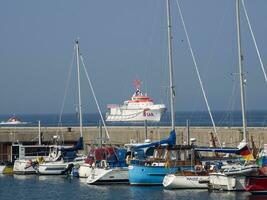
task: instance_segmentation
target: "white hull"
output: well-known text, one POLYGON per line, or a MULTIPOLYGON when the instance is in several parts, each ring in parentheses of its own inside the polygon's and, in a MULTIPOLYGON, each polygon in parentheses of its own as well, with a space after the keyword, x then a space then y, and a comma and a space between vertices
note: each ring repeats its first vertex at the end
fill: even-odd
POLYGON ((87 179, 87 183, 90 184, 97 184, 116 183, 127 183, 129 182, 128 173, 128 167, 124 167, 126 168, 113 168, 109 169, 99 168, 90 168, 90 173, 87 179))
POLYGON ((231 168, 228 168, 224 169, 224 174, 229 175, 250 175, 254 174, 258 172, 259 166, 255 165, 246 165, 248 166, 238 165, 240 166, 235 166, 231 168))
POLYGON ((91 165, 84 163, 85 164, 81 164, 79 167, 78 172, 80 178, 88 178, 89 174, 90 176, 91 170, 91 165))
POLYGON ((160 121, 162 116, 166 109, 165 108, 151 109, 147 111, 144 114, 144 109, 141 108, 137 109, 120 109, 118 108, 117 110, 112 112, 112 113, 107 114, 106 119, 106 121, 117 122, 136 122, 140 121, 142 122, 146 120, 149 121, 159 122, 160 121))
POLYGON ((16 160, 14 164, 13 171, 14 174, 36 174, 36 171, 30 163, 30 160, 24 159, 20 159, 22 160, 16 160))
POLYGON ((208 188, 207 184, 199 183, 199 181, 208 180, 209 178, 209 176, 186 176, 171 174, 169 174, 165 176, 163 180, 163 184, 164 188, 169 189, 204 189, 208 188))
POLYGON ((5 168, 5 165, 0 165, 0 174, 2 174, 5 168))
POLYGON ((23 125, 28 124, 28 122, 0 122, 0 125, 23 125))
POLYGON ((211 189, 225 190, 228 191, 241 191, 245 190, 246 176, 228 176, 222 173, 210 173, 209 178, 210 182, 209 183, 211 189))
POLYGON ((64 173, 67 168, 69 163, 65 162, 61 162, 62 161, 58 162, 48 162, 41 164, 40 163, 37 169, 38 174, 43 175, 60 175, 64 173))

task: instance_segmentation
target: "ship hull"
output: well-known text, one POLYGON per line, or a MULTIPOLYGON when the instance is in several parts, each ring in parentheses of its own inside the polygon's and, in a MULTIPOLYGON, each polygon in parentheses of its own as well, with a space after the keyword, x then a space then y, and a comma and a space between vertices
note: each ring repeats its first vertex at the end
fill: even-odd
POLYGON ((121 110, 123 109, 116 109, 118 110, 111 112, 113 113, 108 113, 106 117, 106 121, 111 122, 138 122, 138 121, 142 122, 146 120, 150 122, 159 122, 166 109, 164 108, 161 108, 157 109, 150 109, 145 112, 144 113, 144 109, 127 109, 121 110))

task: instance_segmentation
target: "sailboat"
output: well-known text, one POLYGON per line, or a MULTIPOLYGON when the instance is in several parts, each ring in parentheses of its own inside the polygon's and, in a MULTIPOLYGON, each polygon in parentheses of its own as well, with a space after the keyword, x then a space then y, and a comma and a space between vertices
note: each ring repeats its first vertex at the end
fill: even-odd
MULTIPOLYGON (((234 166, 227 166, 220 172, 210 173, 209 178, 209 185, 211 189, 216 189, 232 191, 241 191, 245 190, 245 187, 248 177, 252 175, 257 175, 259 167, 254 161, 250 161, 254 158, 253 157, 248 147, 247 148, 244 155, 246 162, 241 164, 238 164, 234 166)), ((236 0, 236 10, 237 32, 237 39, 238 55, 239 71, 241 102, 242 117, 243 129, 243 142, 242 140, 238 148, 242 148, 247 146, 247 127, 245 108, 245 81, 243 69, 242 56, 241 50, 240 23, 240 0, 236 0)))
POLYGON ((81 96, 80 77, 80 65, 79 61, 80 56, 79 47, 79 42, 77 39, 75 42, 75 47, 77 60, 77 66, 78 88, 78 95, 79 105, 78 103, 79 111, 79 115, 80 133, 80 137, 77 142, 78 143, 74 146, 56 146, 54 145, 50 147, 50 152, 48 157, 49 159, 44 162, 42 162, 38 163, 37 168, 37 173, 43 175, 58 175, 63 174, 67 172, 70 172, 74 166, 75 165, 81 163, 83 163, 85 158, 83 155, 77 155, 77 151, 79 150, 83 150, 83 135, 82 114, 81 96))
POLYGON ((83 165, 83 168, 79 169, 79 176, 87 177, 87 184, 107 184, 114 183, 112 184, 125 183, 129 183, 128 174, 128 166, 126 162, 126 156, 127 152, 125 148, 105 147, 99 147, 90 152, 88 159, 86 162, 87 167, 83 165))
POLYGON ((32 145, 16 144, 12 144, 12 155, 11 162, 15 161, 14 162, 13 171, 14 174, 36 174, 36 170, 35 168, 38 163, 37 160, 39 161, 48 159, 49 150, 49 146, 47 145, 42 144, 41 135, 41 125, 39 120, 38 144, 36 145, 32 145))
POLYGON ((186 170, 190 170, 194 167, 191 163, 193 158, 195 165, 198 157, 194 151, 193 146, 189 145, 176 145, 175 121, 174 102, 175 95, 174 94, 173 69, 172 50, 171 22, 170 7, 170 0, 167 0, 167 16, 168 38, 168 61, 169 65, 170 97, 171 119, 171 129, 170 133, 169 138, 159 141, 148 144, 141 145, 134 147, 133 151, 144 148, 155 147, 153 156, 149 158, 143 159, 145 160, 136 158, 132 160, 129 169, 129 181, 131 185, 162 185, 163 179, 166 174, 173 171, 186 170))

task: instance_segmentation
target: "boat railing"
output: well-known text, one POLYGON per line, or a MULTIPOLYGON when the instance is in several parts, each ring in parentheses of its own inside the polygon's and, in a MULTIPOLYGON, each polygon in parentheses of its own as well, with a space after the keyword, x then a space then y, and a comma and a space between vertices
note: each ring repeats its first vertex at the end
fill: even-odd
POLYGON ((116 108, 120 106, 117 104, 109 104, 108 103, 107 108, 111 109, 112 108, 116 108))

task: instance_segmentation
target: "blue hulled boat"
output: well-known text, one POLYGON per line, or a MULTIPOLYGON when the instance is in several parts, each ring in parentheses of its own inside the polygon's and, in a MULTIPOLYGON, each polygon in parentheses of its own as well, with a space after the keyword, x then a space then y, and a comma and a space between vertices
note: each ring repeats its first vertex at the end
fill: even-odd
POLYGON ((198 155, 194 150, 194 146, 190 145, 175 145, 176 141, 176 135, 175 131, 171 131, 169 138, 160 141, 138 146, 135 147, 135 151, 142 148, 142 149, 151 147, 155 147, 154 150, 153 156, 148 156, 142 159, 138 158, 133 159, 129 167, 129 181, 131 185, 162 185, 163 179, 166 174, 175 172, 183 170, 194 170, 194 165, 195 167, 197 161, 198 155))
POLYGON ((162 185, 164 177, 168 174, 170 173, 174 173, 178 171, 190 170, 190 171, 194 169, 194 166, 189 165, 187 166, 181 166, 170 168, 166 166, 149 166, 133 164, 128 167, 129 169, 129 181, 131 185, 162 185))

